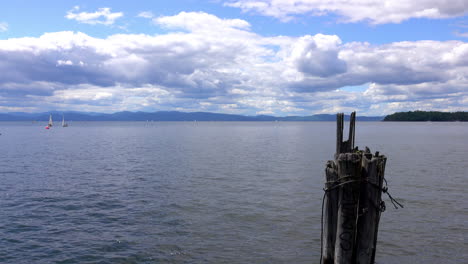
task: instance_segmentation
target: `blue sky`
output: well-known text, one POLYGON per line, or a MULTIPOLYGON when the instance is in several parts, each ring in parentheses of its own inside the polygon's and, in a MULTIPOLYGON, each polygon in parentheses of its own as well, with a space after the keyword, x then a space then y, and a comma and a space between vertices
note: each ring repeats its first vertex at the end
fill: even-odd
POLYGON ((341 0, 305 0, 273 1, 269 0, 155 1, 18 1, 1 2, 0 15, 0 100, 0 112, 31 112, 76 110, 97 112, 174 110, 187 111, 206 111, 243 114, 303 115, 355 111, 368 115, 381 115, 400 111, 415 110, 466 111, 468 107, 467 78, 468 74, 468 1, 437 1, 433 0, 391 1, 364 0, 353 2, 341 0))

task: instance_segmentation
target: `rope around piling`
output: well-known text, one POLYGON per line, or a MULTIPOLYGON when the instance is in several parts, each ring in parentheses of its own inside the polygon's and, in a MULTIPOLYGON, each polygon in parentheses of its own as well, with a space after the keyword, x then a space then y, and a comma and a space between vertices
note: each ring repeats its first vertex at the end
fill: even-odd
MULTIPOLYGON (((398 209, 398 205, 400 208, 404 208, 404 206, 389 194, 388 189, 388 185, 387 181, 384 177, 383 180, 385 182, 385 186, 381 187, 378 185, 372 182, 367 179, 362 180, 351 180, 343 182, 340 182, 340 180, 333 181, 329 181, 324 184, 331 185, 331 187, 323 188, 324 192, 322 200, 321 213, 321 242, 320 259, 320 263, 322 263, 323 255, 323 231, 324 203, 326 195, 332 190, 344 185, 356 182, 363 182, 368 184, 371 186, 380 190, 384 193, 387 194, 395 209, 398 209)), ((374 205, 380 212, 384 212, 386 209, 385 203, 382 199, 379 206, 374 205)), ((357 214, 357 218, 359 218, 359 214, 357 214)))

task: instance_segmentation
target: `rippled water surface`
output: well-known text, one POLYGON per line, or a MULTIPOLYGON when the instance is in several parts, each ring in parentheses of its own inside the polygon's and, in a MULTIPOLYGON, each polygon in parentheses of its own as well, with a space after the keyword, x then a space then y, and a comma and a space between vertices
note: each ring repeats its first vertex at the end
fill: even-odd
MULTIPOLYGON (((333 157, 335 146, 335 122, 329 122, 245 122, 157 122, 148 124, 141 122, 73 122, 69 128, 55 127, 45 131, 44 124, 0 121, 0 263, 318 263, 320 250, 320 215, 325 162, 333 157)), ((388 156, 386 173, 391 193, 405 205, 404 209, 394 210, 386 197, 387 211, 382 214, 377 253, 377 263, 462 263, 468 260, 468 196, 466 190, 468 163, 468 123, 404 123, 358 122, 356 144, 361 147, 367 146, 388 156)))

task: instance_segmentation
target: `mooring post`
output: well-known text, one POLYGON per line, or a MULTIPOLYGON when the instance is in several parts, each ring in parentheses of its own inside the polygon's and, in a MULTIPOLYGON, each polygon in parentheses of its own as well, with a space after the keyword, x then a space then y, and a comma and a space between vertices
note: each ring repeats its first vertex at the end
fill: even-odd
MULTIPOLYGON (((344 113, 337 113, 336 153, 334 161, 328 161, 326 167, 326 181, 322 212, 322 241, 321 264, 374 264, 378 229, 381 213, 385 206, 381 199, 382 191, 387 191, 383 186, 386 157, 376 152, 374 156, 366 146, 366 151, 359 151, 355 145, 355 127, 356 115, 354 111, 350 117, 348 140, 343 141, 344 119, 344 113)), ((395 200, 390 197, 393 203, 395 200)))
POLYGON ((351 153, 354 148, 355 120, 355 112, 353 112, 350 117, 348 140, 343 141, 344 117, 343 113, 337 115, 337 133, 340 135, 336 144, 340 146, 335 155, 335 162, 337 169, 338 178, 336 183, 338 191, 338 208, 336 224, 336 228, 335 253, 334 257, 335 263, 345 264, 352 260, 355 246, 356 236, 356 223, 358 207, 359 203, 361 159, 360 155, 356 153, 351 153))
POLYGON ((360 187, 361 157, 358 153, 340 153, 337 159, 339 192, 338 203, 337 226, 335 248, 335 263, 344 264, 352 263, 356 241, 357 223, 360 187))
MULTIPOLYGON (((379 183, 379 190, 383 190, 378 192, 375 203, 379 206, 377 211, 376 216, 374 231, 373 250, 371 259, 370 263, 375 263, 375 259, 377 243, 377 238, 379 225, 381 214, 385 209, 385 204, 382 200, 382 191, 388 192, 388 188, 383 186, 385 178, 385 169, 387 157, 383 156, 379 156, 379 152, 376 152, 375 157, 379 157, 379 162, 377 162, 377 179, 379 183)), ((394 204, 396 203, 402 208, 404 208, 402 204, 392 198, 391 200, 397 210, 399 208, 394 204)))
POLYGON ((357 246, 356 251, 357 263, 369 264, 374 262, 373 257, 375 254, 376 247, 378 226, 381 210, 381 196, 383 184, 383 180, 386 157, 382 155, 378 156, 372 155, 367 147, 366 150, 363 154, 362 163, 362 172, 361 191, 359 209, 359 215, 360 215, 357 228, 357 246))
POLYGON ((324 196, 322 212, 323 216, 322 223, 322 242, 323 240, 322 249, 322 264, 334 264, 334 258, 337 222, 338 202, 338 189, 335 185, 338 180, 338 173, 337 168, 334 161, 328 161, 326 168, 326 177, 325 192, 324 196))
POLYGON ((347 259, 352 257, 356 233, 355 220, 357 213, 357 203, 359 192, 360 156, 356 154, 350 153, 354 147, 355 131, 355 113, 353 112, 350 118, 350 122, 348 140, 343 141, 344 121, 344 113, 337 114, 336 152, 334 161, 328 161, 326 168, 326 181, 322 212, 323 216, 322 223, 322 253, 321 264, 342 263, 346 263, 347 259))

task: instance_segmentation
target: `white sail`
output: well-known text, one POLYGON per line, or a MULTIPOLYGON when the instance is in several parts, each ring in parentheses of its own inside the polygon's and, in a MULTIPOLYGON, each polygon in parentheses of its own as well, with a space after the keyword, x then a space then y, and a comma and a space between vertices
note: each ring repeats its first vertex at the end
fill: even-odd
POLYGON ((53 126, 52 115, 50 115, 49 119, 48 126, 51 127, 53 126))
POLYGON ((62 127, 68 127, 68 125, 69 124, 65 123, 64 117, 63 115, 62 123, 62 127))

